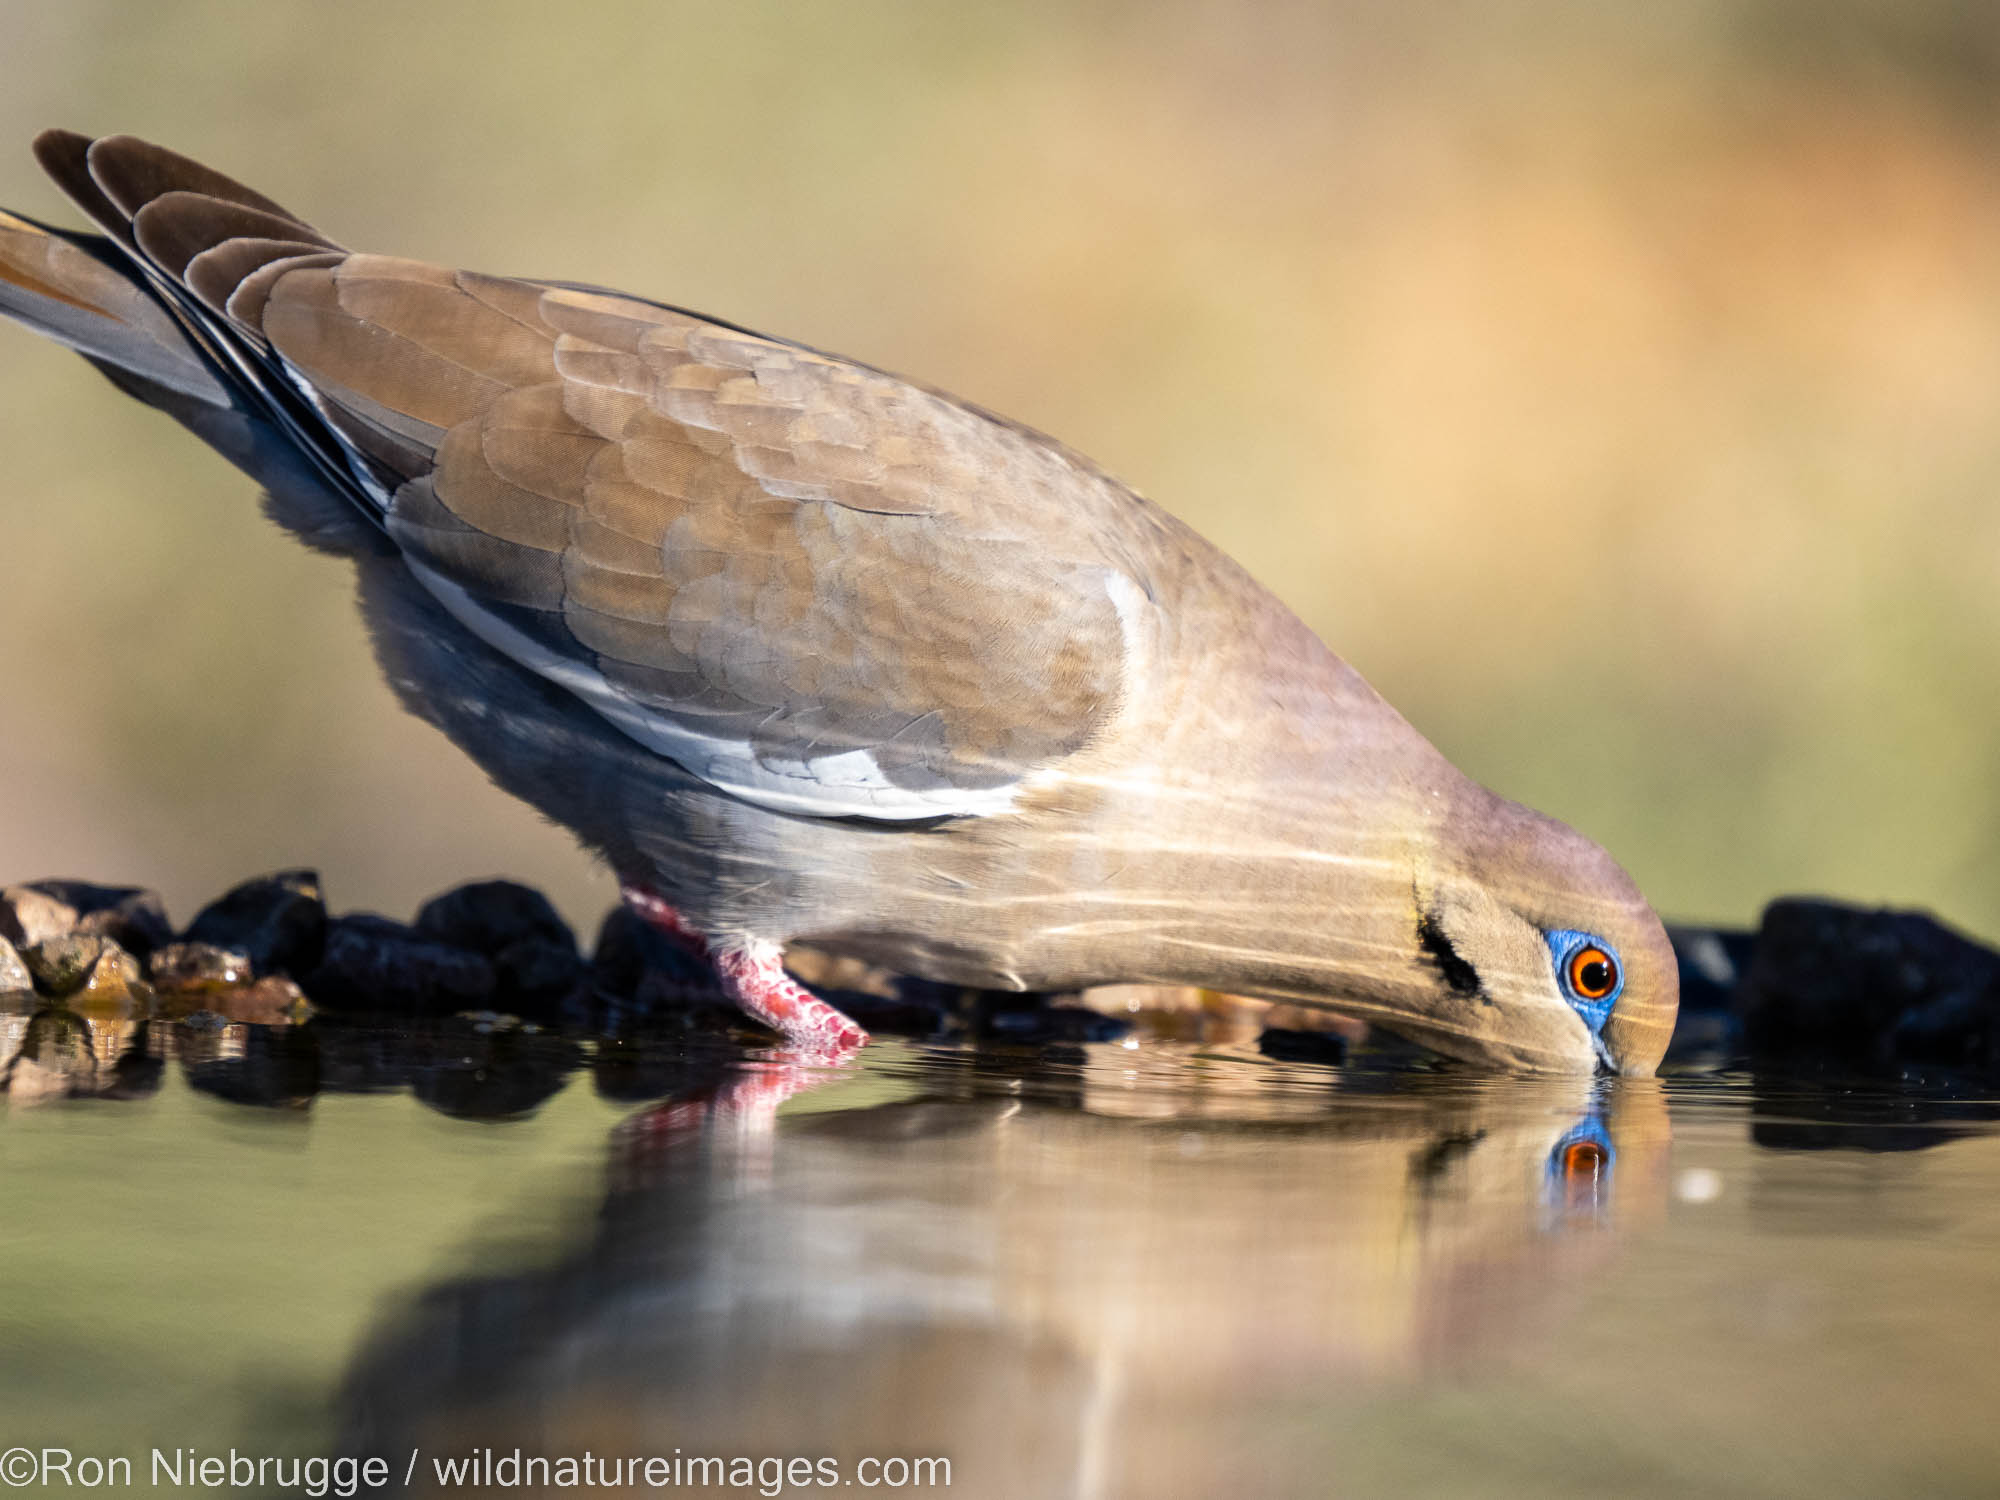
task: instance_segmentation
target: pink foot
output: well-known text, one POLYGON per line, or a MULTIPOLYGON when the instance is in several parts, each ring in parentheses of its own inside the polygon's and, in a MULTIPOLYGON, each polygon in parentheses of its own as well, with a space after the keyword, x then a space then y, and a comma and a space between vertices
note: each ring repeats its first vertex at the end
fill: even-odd
POLYGON ((724 993, 748 1015, 779 1032, 789 1044, 811 1060, 840 1061, 868 1042, 868 1034, 842 1013, 797 983, 783 969, 778 945, 754 938, 734 938, 715 943, 692 927, 678 911, 654 893, 635 886, 621 888, 625 901, 639 917, 713 963, 724 993))
POLYGON ((749 1015, 778 1031, 789 1043, 810 1053, 845 1056, 867 1044, 869 1035, 845 1015, 797 983, 783 970, 780 950, 775 944, 752 939, 733 941, 714 950, 713 959, 725 993, 749 1015))

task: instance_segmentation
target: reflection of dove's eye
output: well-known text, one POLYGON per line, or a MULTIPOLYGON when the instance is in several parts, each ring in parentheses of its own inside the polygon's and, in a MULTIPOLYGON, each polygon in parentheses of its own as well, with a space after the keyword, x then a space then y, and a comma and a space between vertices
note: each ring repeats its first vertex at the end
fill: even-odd
POLYGON ((1585 944, 1568 959, 1567 975, 1571 989, 1583 999, 1594 1001, 1603 999, 1617 987, 1618 973, 1616 962, 1605 950, 1593 944, 1585 944))
POLYGON ((1592 1140, 1580 1140, 1571 1143, 1562 1151, 1561 1164, 1564 1175, 1571 1177, 1598 1177, 1609 1164, 1609 1154, 1603 1146, 1592 1140))

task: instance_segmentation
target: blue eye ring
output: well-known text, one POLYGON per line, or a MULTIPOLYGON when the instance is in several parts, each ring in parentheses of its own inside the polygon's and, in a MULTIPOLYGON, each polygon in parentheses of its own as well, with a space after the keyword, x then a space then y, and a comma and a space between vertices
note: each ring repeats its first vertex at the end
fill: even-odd
POLYGON ((1623 991, 1625 971, 1615 947, 1595 934, 1558 928, 1545 934, 1554 964, 1558 986, 1566 1001, 1579 1012, 1594 1035, 1599 1032, 1623 991))

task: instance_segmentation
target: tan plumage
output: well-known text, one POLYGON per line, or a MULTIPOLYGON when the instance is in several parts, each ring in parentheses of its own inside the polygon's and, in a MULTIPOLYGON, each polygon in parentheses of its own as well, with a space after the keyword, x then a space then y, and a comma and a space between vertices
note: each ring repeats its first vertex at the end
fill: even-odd
POLYGON ((709 938, 778 943, 801 936, 951 980, 1042 987, 1115 979, 1185 980, 1336 1004, 1463 1055, 1530 1066, 1590 1067, 1599 1049, 1562 987, 1551 945, 1571 930, 1601 938, 1622 957, 1624 992, 1602 1034, 1613 1063, 1650 1072, 1671 1025, 1676 987, 1664 935, 1629 880, 1588 840, 1470 785, 1247 575, 1168 515, 1048 438, 866 367, 635 297, 348 252, 262 195, 143 141, 48 132, 36 144, 45 167, 130 255, 0 220, 0 309, 65 338, 228 452, 272 488, 286 520, 323 542, 339 535, 341 501, 394 545, 354 537, 379 646, 397 689, 508 786, 578 830, 633 885, 661 892, 709 938), (94 342, 75 327, 108 300, 126 321, 94 342))

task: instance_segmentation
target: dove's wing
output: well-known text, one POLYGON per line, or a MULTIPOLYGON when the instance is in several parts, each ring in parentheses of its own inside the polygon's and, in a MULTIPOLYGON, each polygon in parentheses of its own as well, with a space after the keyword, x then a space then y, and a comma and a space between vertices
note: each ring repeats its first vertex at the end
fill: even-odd
POLYGON ((1147 596, 1135 529, 1159 531, 1160 513, 1052 441, 879 371, 636 298, 346 252, 263 197, 142 141, 65 137, 43 150, 89 178, 74 195, 102 219, 108 207, 178 309, 357 497, 373 508, 417 575, 469 629, 653 748, 728 792, 792 813, 901 820, 1000 811, 1027 780, 1085 746, 1131 692, 1145 652, 1147 596))

